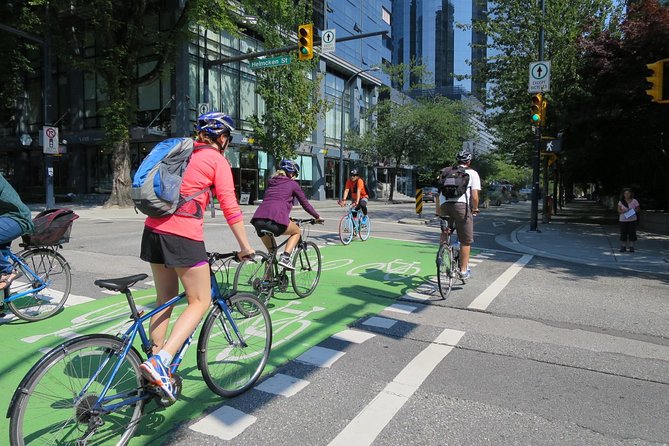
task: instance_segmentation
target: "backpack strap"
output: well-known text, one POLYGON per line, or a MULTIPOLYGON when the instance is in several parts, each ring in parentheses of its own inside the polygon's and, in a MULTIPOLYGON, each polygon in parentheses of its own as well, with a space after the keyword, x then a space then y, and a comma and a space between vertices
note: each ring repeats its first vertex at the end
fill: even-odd
MULTIPOLYGON (((213 192, 213 185, 208 187, 204 188, 187 197, 180 197, 178 204, 176 209, 178 209, 183 205, 204 193, 208 191, 209 195, 211 214, 212 218, 215 217, 214 197, 213 192)), ((193 149, 193 150, 210 149, 219 150, 212 145, 207 145, 203 145, 193 149)), ((201 218, 203 216, 197 216, 197 218, 201 218)), ((199 207, 198 212, 199 214, 199 207)))

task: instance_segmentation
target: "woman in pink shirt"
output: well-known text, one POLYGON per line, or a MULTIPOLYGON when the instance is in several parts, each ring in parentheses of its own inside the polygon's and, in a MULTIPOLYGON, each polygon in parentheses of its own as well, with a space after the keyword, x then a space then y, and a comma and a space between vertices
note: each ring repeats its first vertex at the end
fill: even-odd
POLYGON ((637 239, 636 228, 638 221, 638 217, 637 215, 640 210, 640 203, 635 199, 632 190, 627 188, 622 191, 620 202, 618 204, 618 209, 620 225, 620 235, 621 245, 620 252, 625 252, 629 249, 630 252, 635 252, 634 243, 637 239))
MULTIPOLYGON (((171 307, 151 318, 150 334, 154 347, 153 355, 140 366, 146 379, 159 388, 167 399, 175 401, 173 384, 170 378, 169 366, 176 351, 196 328, 211 303, 211 294, 208 259, 204 243, 203 215, 211 194, 201 193, 179 207, 174 214, 159 218, 147 217, 141 247, 141 259, 150 262, 157 293, 157 305, 162 304, 179 293, 179 280, 183 284, 189 304, 176 321, 167 340, 167 331, 172 311, 171 307)), ((237 202, 231 168, 223 153, 231 141, 232 119, 224 113, 212 112, 199 117, 196 127, 198 133, 191 158, 184 173, 180 193, 181 197, 189 197, 204 189, 210 188, 217 196, 227 222, 240 247, 239 257, 250 258, 255 254, 248 241, 241 212, 237 202)))

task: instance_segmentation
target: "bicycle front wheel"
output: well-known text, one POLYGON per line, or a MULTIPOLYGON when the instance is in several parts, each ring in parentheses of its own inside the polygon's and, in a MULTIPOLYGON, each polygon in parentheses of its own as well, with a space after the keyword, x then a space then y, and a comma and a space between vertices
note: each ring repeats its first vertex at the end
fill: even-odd
POLYGON ((21 382, 12 399, 9 410, 10 424, 10 442, 13 446, 36 445, 69 445, 82 444, 97 445, 106 444, 125 445, 132 437, 137 428, 142 415, 144 404, 141 373, 139 368, 141 361, 139 354, 132 348, 119 364, 123 343, 120 339, 107 335, 90 335, 71 340, 52 350, 35 365, 21 382), (119 405, 109 412, 98 401, 105 385, 109 385, 104 402, 105 406, 119 405), (132 400, 133 404, 121 405, 124 400, 132 400), (119 368, 116 374, 112 373, 118 363, 119 368))
POLYGON ((344 245, 348 245, 352 241, 354 229, 353 228, 353 221, 347 214, 340 219, 339 226, 339 236, 341 241, 344 245))
POLYGON ((271 347, 272 329, 269 311, 254 295, 245 293, 234 295, 230 300, 229 308, 231 319, 227 317, 224 311, 217 305, 210 311, 204 323, 198 342, 197 362, 205 382, 214 393, 224 397, 234 397, 249 389, 259 378, 267 362, 271 347))
POLYGON ((11 284, 7 305, 16 316, 27 321, 35 321, 45 319, 57 313, 64 305, 70 293, 71 285, 71 275, 70 268, 67 262, 60 254, 49 248, 39 248, 24 252, 21 257, 27 266, 19 266, 22 275, 11 284), (25 295, 12 300, 12 296, 16 296, 25 293, 25 295))
POLYGON ((233 285, 233 291, 240 293, 249 293, 257 296, 260 301, 266 305, 273 294, 273 288, 271 285, 272 275, 270 270, 271 266, 269 260, 269 256, 263 252, 257 251, 255 260, 243 260, 238 266, 235 275, 233 285))
POLYGON ((295 269, 291 273, 291 279, 293 288, 296 294, 301 297, 307 297, 315 290, 320 278, 322 263, 320 251, 317 245, 310 241, 308 241, 299 246, 294 256, 294 261, 293 265, 295 269))
POLYGON ((371 219, 367 216, 363 216, 361 220, 360 221, 359 232, 359 236, 361 240, 366 241, 369 237, 371 233, 371 219))
POLYGON ((453 278, 452 259, 451 251, 447 245, 441 244, 436 257, 437 275, 438 288, 442 298, 445 299, 449 294, 452 288, 454 280, 453 278))

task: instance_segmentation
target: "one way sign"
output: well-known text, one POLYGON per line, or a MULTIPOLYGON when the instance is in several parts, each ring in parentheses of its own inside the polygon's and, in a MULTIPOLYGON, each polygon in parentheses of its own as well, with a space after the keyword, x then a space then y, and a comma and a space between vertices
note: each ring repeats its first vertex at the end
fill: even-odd
POLYGON ((550 81, 551 61, 542 61, 540 62, 535 62, 530 64, 529 69, 529 82, 528 93, 538 93, 550 91, 550 81))

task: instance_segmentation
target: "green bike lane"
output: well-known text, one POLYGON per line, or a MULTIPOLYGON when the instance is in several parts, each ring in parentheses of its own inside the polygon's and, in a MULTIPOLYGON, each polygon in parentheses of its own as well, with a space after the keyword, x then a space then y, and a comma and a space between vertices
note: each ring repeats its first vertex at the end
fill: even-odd
MULTIPOLYGON (((334 245, 321 246, 323 269, 318 287, 310 297, 299 299, 291 290, 278 294, 269 302, 274 332, 271 355, 263 376, 272 373, 274 369, 295 358, 332 335, 345 329, 360 318, 377 314, 399 297, 417 288, 435 274, 434 259, 435 245, 372 238, 365 242, 357 240, 348 246, 334 245)), ((3 395, 0 399, 0 412, 6 413, 11 396, 22 378, 44 353, 67 339, 78 335, 96 333, 119 334, 130 324, 125 296, 115 295, 67 308, 59 314, 47 320, 33 323, 13 322, 0 327, 4 340, 4 354, 0 362, 0 387, 3 395)), ((183 377, 183 391, 181 397, 172 407, 158 409, 152 401, 148 406, 140 427, 131 445, 160 444, 165 425, 172 427, 200 416, 209 408, 223 403, 224 399, 212 393, 203 381, 196 364, 196 348, 192 344, 178 373, 183 377)), ((152 308, 155 297, 154 289, 132 291, 139 306, 152 308)), ((8 419, 3 416, 0 420, 0 439, 8 438, 8 419)), ((185 303, 179 305, 175 312, 184 307, 185 303)))

